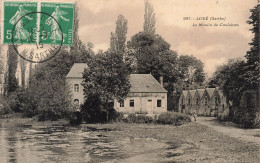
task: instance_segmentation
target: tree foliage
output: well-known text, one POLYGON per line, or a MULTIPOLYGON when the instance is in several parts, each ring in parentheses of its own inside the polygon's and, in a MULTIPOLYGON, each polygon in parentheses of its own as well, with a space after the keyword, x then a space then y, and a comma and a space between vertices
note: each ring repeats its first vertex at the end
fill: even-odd
MULTIPOLYGON (((185 55, 181 55, 178 59, 178 65, 182 75, 183 75, 182 77, 187 86, 185 87, 188 87, 197 86, 197 87, 202 85, 205 79, 205 74, 203 68, 204 68, 204 64, 198 59, 193 56, 185 55)), ((191 89, 195 89, 197 88, 193 88, 191 89)))
POLYGON ((73 56, 67 52, 63 50, 54 58, 46 62, 37 65, 33 70, 30 81, 30 86, 26 89, 26 93, 28 97, 28 101, 31 101, 30 105, 26 105, 24 109, 28 112, 26 114, 30 115, 37 114, 41 120, 46 120, 50 119, 53 120, 65 117, 69 115, 69 112, 72 112, 70 92, 67 83, 66 85, 65 77, 74 63, 73 56))
POLYGON ((146 32, 150 33, 155 34, 155 23, 156 23, 154 10, 152 5, 148 0, 146 1, 145 2, 145 9, 144 20, 143 31, 146 32))
POLYGON ((242 125, 247 128, 257 127, 258 124, 255 122, 259 121, 257 114, 259 114, 259 52, 259 10, 260 6, 258 5, 251 10, 251 15, 247 23, 254 27, 250 30, 253 32, 254 36, 251 43, 248 43, 252 46, 245 56, 246 60, 245 61, 241 60, 231 59, 227 64, 220 66, 214 74, 209 84, 212 86, 220 86, 226 96, 228 101, 231 101, 231 106, 230 119, 242 125))
POLYGON ((107 121, 109 114, 113 107, 111 102, 115 99, 122 101, 128 94, 130 88, 129 79, 129 74, 127 66, 123 61, 123 56, 119 53, 110 51, 105 53, 97 54, 88 65, 88 69, 85 69, 83 76, 83 83, 85 99, 85 103, 82 107, 82 112, 85 119, 88 122, 107 121))
POLYGON ((123 15, 119 15, 117 20, 116 23, 116 28, 115 33, 111 32, 110 43, 110 50, 113 51, 117 52, 121 51, 121 52, 125 50, 126 36, 128 27, 127 29, 127 21, 123 15))
POLYGON ((136 64, 137 73, 145 74, 149 74, 150 72, 159 82, 159 77, 163 76, 164 80, 164 83, 168 91, 173 91, 173 85, 177 80, 178 76, 179 76, 177 68, 177 53, 174 51, 170 50, 170 44, 165 41, 161 36, 152 34, 150 33, 142 32, 137 33, 139 34, 134 35, 128 43, 128 47, 134 51, 134 57, 135 55, 137 61, 136 64))

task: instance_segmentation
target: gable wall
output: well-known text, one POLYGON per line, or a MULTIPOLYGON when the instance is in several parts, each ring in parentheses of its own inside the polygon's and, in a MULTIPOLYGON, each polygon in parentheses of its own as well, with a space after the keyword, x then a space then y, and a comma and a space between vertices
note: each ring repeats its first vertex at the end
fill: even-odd
POLYGON ((84 102, 84 97, 83 86, 81 85, 82 81, 82 78, 66 78, 67 83, 69 86, 70 90, 72 94, 72 101, 73 103, 75 99, 78 99, 79 100, 79 104, 83 104, 84 102), (77 84, 79 85, 79 92, 74 92, 74 85, 77 84))

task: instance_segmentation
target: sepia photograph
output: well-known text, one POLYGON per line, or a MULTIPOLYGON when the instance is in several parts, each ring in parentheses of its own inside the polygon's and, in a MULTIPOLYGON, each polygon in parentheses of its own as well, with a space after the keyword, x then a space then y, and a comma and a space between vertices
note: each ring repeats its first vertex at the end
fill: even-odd
POLYGON ((0 0, 0 163, 7 163, 133 163, 184 163, 188 162, 209 163, 260 163, 260 100, 259 91, 260 77, 259 72, 260 0, 83 0, 0 0))

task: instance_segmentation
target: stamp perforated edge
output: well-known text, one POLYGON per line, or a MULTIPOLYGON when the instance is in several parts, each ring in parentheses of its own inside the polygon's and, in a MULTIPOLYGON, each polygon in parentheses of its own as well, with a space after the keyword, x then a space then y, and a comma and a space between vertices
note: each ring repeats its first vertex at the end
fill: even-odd
MULTIPOLYGON (((74 30, 74 25, 75 19, 74 21, 75 12, 74 14, 75 10, 75 6, 76 2, 75 0, 73 1, 63 1, 59 0, 55 1, 51 0, 42 0, 40 1, 40 5, 41 7, 41 3, 56 3, 69 4, 73 4, 73 11, 72 15, 73 13, 73 17, 72 30, 73 30, 72 32, 72 43, 70 44, 64 44, 64 43, 61 45, 66 46, 72 46, 74 42, 74 32, 73 32, 75 29, 74 30)), ((45 45, 52 45, 49 43, 45 43, 45 45)))

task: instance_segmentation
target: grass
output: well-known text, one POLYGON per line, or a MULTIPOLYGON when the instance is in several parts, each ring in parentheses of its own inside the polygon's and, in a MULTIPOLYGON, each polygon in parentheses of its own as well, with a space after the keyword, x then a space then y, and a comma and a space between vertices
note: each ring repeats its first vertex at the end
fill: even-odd
POLYGON ((251 162, 259 162, 259 147, 252 143, 243 142, 237 139, 227 136, 208 127, 201 125, 197 123, 192 123, 186 124, 182 126, 162 125, 148 124, 137 124, 115 123, 110 124, 96 124, 86 125, 86 127, 94 127, 100 129, 109 129, 115 132, 109 132, 110 136, 114 136, 116 138, 124 137, 141 138, 152 138, 169 143, 175 147, 187 146, 184 151, 184 154, 176 157, 176 161, 185 162, 251 162))

